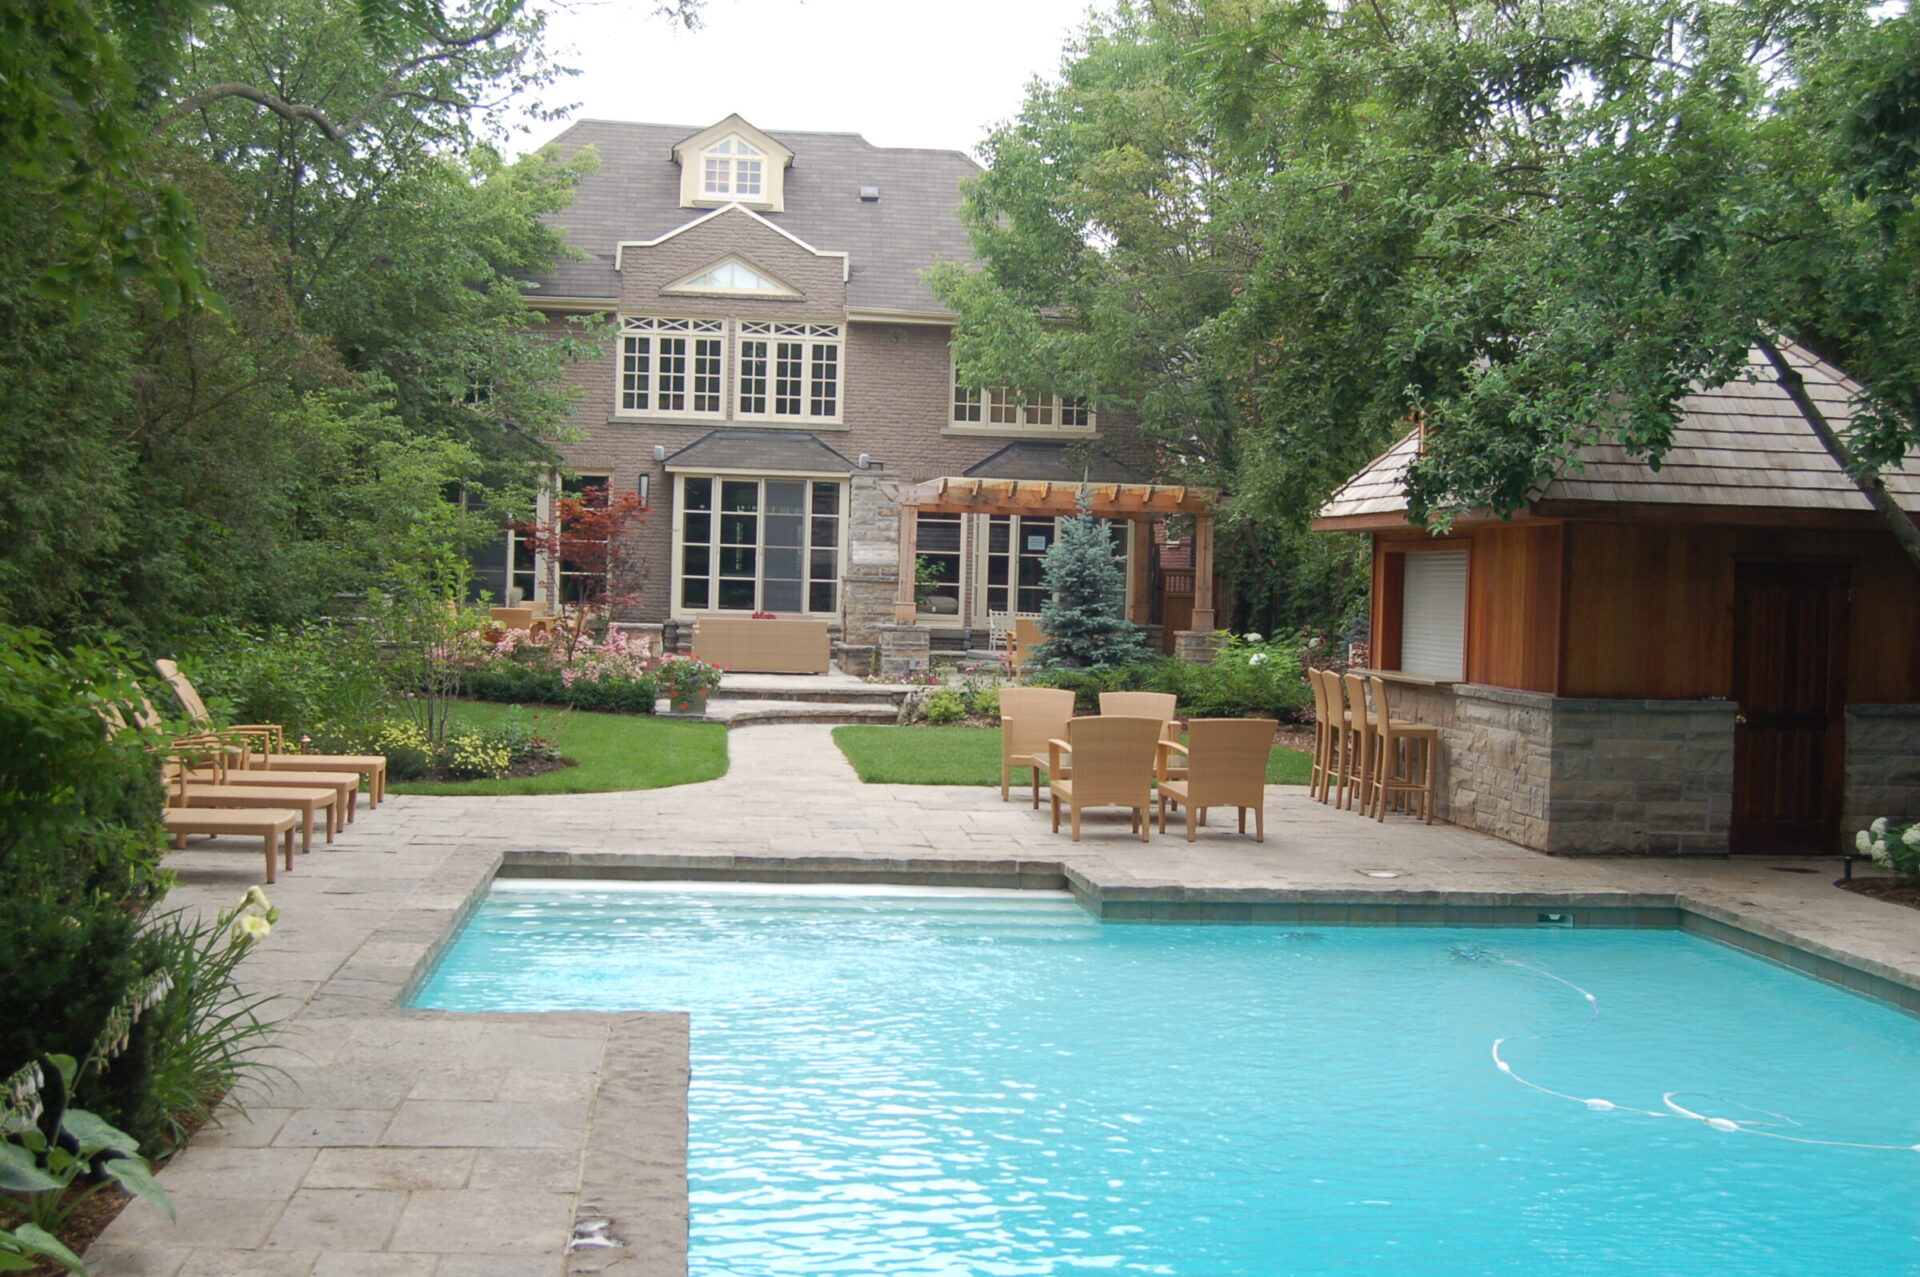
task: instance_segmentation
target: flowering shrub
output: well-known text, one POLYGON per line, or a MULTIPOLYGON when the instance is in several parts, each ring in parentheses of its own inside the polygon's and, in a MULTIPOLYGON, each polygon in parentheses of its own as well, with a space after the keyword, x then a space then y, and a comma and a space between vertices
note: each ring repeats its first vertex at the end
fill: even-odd
POLYGON ((1890 822, 1887 817, 1879 817, 1856 835, 1856 848, 1860 854, 1868 856, 1877 864, 1901 875, 1920 877, 1920 821, 1902 824, 1890 822))
POLYGON ((374 733, 369 744, 371 751, 387 757, 389 776, 399 780, 416 779, 426 774, 433 762, 433 755, 425 730, 417 723, 410 720, 394 720, 382 724, 374 733))
POLYGON ((505 743, 486 733, 471 731, 462 731, 449 736, 444 765, 449 776, 465 779, 489 779, 504 776, 512 761, 511 751, 505 743))
POLYGON ((512 703, 543 702, 596 711, 651 713, 660 690, 653 672, 654 663, 645 643, 631 639, 626 631, 614 628, 597 640, 582 638, 570 651, 543 635, 533 637, 524 631, 506 631, 475 654, 462 686, 475 699, 512 703))

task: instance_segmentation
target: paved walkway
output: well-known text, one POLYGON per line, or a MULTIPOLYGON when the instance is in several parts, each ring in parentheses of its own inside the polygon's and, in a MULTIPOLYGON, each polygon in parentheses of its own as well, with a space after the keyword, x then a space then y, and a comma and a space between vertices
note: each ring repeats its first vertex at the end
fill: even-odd
MULTIPOLYGON (((1050 832, 1046 813, 975 787, 861 786, 822 726, 758 726, 733 733, 729 774, 702 786, 602 795, 478 799, 394 797, 284 875, 274 893, 284 917, 242 968, 251 987, 283 996, 275 1011, 291 1023, 276 1061, 285 1068, 162 1173, 180 1213, 178 1226, 138 1203, 117 1219, 88 1256, 98 1274, 490 1277, 684 1273, 686 1017, 673 1014, 464 1015, 396 1009, 398 999, 505 856, 582 874, 620 863, 662 873, 756 872, 763 876, 904 876, 953 870, 964 881, 1070 880, 1081 895, 1245 909, 1247 899, 1331 901, 1353 921, 1387 920, 1395 907, 1445 909, 1447 900, 1531 908, 1550 902, 1689 910, 1843 959, 1853 968, 1920 989, 1920 914, 1832 889, 1835 862, 1781 865, 1751 860, 1551 859, 1471 832, 1391 817, 1383 825, 1317 805, 1299 788, 1270 789, 1264 845, 1215 828, 1190 845, 1175 831, 1142 845, 1119 813, 1089 814, 1082 844, 1050 832), (622 1245, 566 1250, 575 1228, 622 1245)), ((258 847, 201 843, 168 859, 183 879, 170 904, 217 910, 256 881, 258 847)))

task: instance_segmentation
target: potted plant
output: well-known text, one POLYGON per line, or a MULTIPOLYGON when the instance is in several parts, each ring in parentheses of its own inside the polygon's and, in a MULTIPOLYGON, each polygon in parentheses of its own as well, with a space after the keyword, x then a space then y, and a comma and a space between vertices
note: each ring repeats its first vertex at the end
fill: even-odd
POLYGON ((719 686, 724 674, 720 667, 691 656, 669 656, 658 663, 653 672, 660 690, 668 699, 672 713, 705 714, 710 693, 719 686))

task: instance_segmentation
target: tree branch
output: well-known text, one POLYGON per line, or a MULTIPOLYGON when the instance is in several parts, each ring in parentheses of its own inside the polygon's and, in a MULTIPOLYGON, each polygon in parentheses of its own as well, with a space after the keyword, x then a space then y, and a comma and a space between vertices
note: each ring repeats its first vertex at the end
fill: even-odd
POLYGON ((1850 452, 1806 391, 1801 374, 1788 363, 1776 345, 1764 335, 1755 340, 1775 370, 1778 383, 1786 392, 1827 452, 1850 477, 1885 523, 1916 568, 1920 568, 1920 530, 1896 502, 1878 474, 1858 471, 1850 452))

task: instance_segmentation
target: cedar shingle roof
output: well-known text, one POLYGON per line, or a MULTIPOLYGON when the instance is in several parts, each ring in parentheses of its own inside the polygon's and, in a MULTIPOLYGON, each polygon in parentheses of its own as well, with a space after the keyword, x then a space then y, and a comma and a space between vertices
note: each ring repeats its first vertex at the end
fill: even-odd
MULTIPOLYGON (((946 313, 920 277, 937 260, 972 261, 971 243, 959 215, 961 181, 981 171, 964 153, 951 151, 877 147, 853 133, 768 132, 795 155, 785 177, 784 212, 763 214, 768 220, 819 250, 850 253, 849 308, 931 313, 946 313), (866 203, 858 197, 861 186, 878 186, 880 200, 866 203)), ((599 154, 600 168, 580 183, 571 207, 550 219, 566 229, 571 245, 587 254, 587 260, 560 262, 532 296, 607 299, 618 297, 619 278, 613 267, 616 243, 655 239, 710 210, 680 208, 680 169, 671 156, 675 145, 703 127, 583 120, 563 131, 554 142, 568 155, 591 143, 599 154)))
MULTIPOLYGON (((1535 502, 1570 501, 1871 513, 1870 503, 1824 449, 1775 378, 1771 366, 1757 348, 1748 358, 1756 382, 1740 381, 1685 396, 1671 446, 1658 472, 1611 442, 1586 446, 1569 465, 1532 495, 1535 502)), ((1349 481, 1319 512, 1323 519, 1404 512, 1404 477, 1419 447, 1417 434, 1409 434, 1349 481)), ((1803 376, 1809 396, 1843 435, 1858 384, 1799 345, 1782 342, 1782 351, 1803 376)), ((1920 453, 1914 453, 1907 469, 1883 472, 1887 488, 1904 510, 1920 513, 1920 453)))

